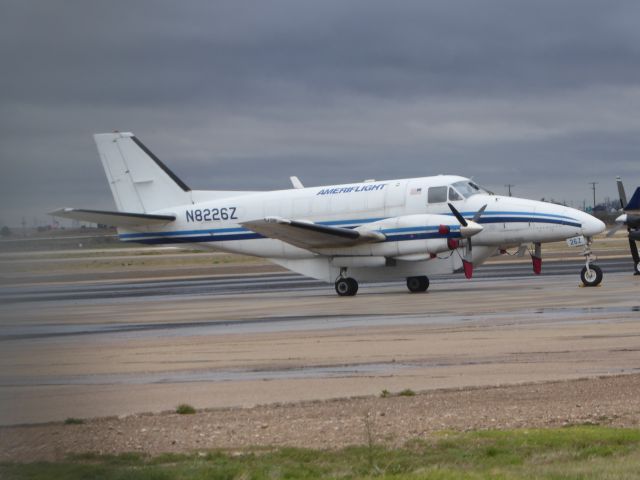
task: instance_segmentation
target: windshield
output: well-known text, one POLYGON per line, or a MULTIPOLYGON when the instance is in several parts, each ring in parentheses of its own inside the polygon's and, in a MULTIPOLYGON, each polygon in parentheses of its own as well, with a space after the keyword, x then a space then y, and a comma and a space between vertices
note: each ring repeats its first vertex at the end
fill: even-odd
POLYGON ((459 193, 465 198, 469 198, 471 196, 475 194, 481 193, 485 194, 490 193, 473 182, 468 180, 466 181, 460 181, 452 184, 451 186, 459 193))

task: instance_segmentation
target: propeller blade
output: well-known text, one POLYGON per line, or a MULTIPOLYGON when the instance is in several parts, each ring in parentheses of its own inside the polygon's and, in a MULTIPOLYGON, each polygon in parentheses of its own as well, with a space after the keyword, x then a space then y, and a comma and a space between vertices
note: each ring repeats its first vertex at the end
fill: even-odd
POLYGON ((471 279, 473 274, 472 249, 472 241, 470 237, 479 233, 483 230, 483 227, 477 223, 487 207, 487 204, 483 205, 473 216, 472 220, 467 221, 451 203, 447 204, 455 217, 461 225, 460 231, 462 237, 467 237, 464 255, 462 259, 466 279, 471 279))
POLYGON ((448 203, 448 205, 453 214, 458 221, 461 225, 466 227, 468 225, 467 221, 454 206, 450 203, 448 203))
POLYGON ((484 212, 487 207, 487 204, 485 204, 478 210, 472 219, 473 222, 478 222, 478 221, 484 212))
POLYGON ((638 248, 636 244, 636 240, 640 240, 640 232, 635 231, 633 232, 629 232, 629 238, 628 238, 631 254, 637 269, 637 264, 640 263, 640 255, 638 251, 638 248), (638 237, 639 238, 634 238, 634 234, 638 237))
POLYGON ((466 279, 471 279, 473 274, 473 265, 472 258, 473 260, 472 251, 472 242, 471 238, 467 238, 467 243, 464 254, 463 263, 464 271, 466 279))
POLYGON ((473 264, 467 260, 463 260, 463 267, 465 276, 467 279, 471 279, 473 274, 473 264))
POLYGON ((606 237, 610 237, 612 236, 619 230, 626 225, 620 223, 618 224, 617 224, 611 229, 607 232, 606 237))

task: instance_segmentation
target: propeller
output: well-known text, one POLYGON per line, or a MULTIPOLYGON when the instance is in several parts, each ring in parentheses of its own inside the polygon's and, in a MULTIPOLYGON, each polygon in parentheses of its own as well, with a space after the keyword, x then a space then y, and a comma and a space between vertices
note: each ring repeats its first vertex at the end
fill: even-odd
POLYGON ((640 198, 638 196, 640 191, 640 187, 637 188, 630 202, 627 203, 626 195, 621 178, 617 176, 616 180, 621 204, 622 214, 615 219, 616 224, 612 229, 607 232, 606 236, 611 237, 619 230, 626 226, 628 234, 628 240, 631 253, 635 267, 635 275, 640 275, 640 255, 635 241, 640 241, 640 216, 635 212, 638 208, 640 198))
POLYGON ((477 211, 472 219, 473 222, 478 222, 480 218, 484 212, 487 207, 487 204, 485 204, 477 211))
POLYGON ((623 214, 618 217, 617 217, 615 221, 616 225, 611 229, 607 232, 606 237, 610 237, 614 235, 617 231, 626 226, 627 222, 627 214, 623 214))
POLYGON ((467 238, 465 251, 462 258, 464 271, 466 278, 470 279, 473 273, 472 252, 472 244, 471 237, 481 232, 483 228, 478 222, 487 207, 486 204, 479 209, 470 220, 465 219, 455 207, 451 203, 447 203, 452 213, 461 225, 460 230, 462 237, 467 238))

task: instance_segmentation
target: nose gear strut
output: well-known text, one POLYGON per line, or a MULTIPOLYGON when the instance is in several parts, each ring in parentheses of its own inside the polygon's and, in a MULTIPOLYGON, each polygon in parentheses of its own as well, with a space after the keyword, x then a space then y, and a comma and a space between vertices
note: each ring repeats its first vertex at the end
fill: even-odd
POLYGON ((586 237, 586 242, 584 246, 582 255, 585 257, 585 265, 582 269, 580 274, 582 282, 585 287, 594 287, 600 284, 603 278, 603 273, 599 266, 594 263, 597 259, 593 254, 591 249, 592 239, 591 237, 586 237))

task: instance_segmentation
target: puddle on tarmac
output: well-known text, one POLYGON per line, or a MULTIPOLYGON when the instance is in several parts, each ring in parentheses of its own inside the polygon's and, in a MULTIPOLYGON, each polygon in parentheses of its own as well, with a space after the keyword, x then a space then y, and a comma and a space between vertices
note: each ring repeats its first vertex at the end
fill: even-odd
POLYGON ((6 377, 0 380, 0 386, 86 385, 143 384, 153 384, 238 381, 317 378, 333 378, 372 375, 390 374, 401 369, 414 367, 417 365, 395 362, 380 363, 294 368, 286 368, 270 370, 208 370, 144 373, 117 374, 75 375, 61 375, 18 377, 6 377))

